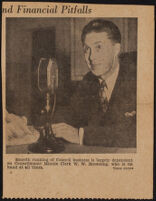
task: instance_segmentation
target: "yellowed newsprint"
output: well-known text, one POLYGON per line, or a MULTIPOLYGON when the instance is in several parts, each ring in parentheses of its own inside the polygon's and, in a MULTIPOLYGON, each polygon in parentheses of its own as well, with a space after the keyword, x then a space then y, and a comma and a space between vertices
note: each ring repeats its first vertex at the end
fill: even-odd
POLYGON ((3 119, 3 198, 89 198, 152 199, 153 195, 153 131, 154 91, 154 7, 137 5, 108 5, 44 2, 2 2, 2 77, 3 119))

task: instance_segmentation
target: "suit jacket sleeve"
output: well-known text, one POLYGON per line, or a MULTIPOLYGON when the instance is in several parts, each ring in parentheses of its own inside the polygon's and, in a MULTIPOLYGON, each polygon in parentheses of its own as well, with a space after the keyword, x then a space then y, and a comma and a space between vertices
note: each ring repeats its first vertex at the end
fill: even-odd
POLYGON ((135 117, 126 117, 129 118, 125 120, 121 120, 117 123, 113 124, 107 124, 103 126, 88 126, 84 127, 84 144, 87 145, 101 145, 107 147, 136 147, 136 135, 135 137, 136 130, 135 121, 135 117))

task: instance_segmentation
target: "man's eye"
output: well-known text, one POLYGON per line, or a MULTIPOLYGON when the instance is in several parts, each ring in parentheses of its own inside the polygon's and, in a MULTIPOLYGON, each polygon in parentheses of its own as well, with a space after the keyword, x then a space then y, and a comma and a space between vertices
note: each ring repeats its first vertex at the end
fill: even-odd
POLYGON ((101 45, 97 45, 95 48, 98 50, 99 50, 103 47, 101 45))

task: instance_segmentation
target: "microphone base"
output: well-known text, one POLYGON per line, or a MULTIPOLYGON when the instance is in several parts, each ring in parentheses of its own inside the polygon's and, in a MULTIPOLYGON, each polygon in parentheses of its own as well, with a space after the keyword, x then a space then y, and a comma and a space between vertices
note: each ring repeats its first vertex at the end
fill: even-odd
POLYGON ((48 154, 55 153, 59 153, 64 151, 65 147, 61 139, 58 139, 53 136, 49 137, 48 139, 46 138, 41 138, 43 139, 40 138, 37 143, 32 143, 34 144, 29 145, 29 150, 34 153, 43 153, 48 154))

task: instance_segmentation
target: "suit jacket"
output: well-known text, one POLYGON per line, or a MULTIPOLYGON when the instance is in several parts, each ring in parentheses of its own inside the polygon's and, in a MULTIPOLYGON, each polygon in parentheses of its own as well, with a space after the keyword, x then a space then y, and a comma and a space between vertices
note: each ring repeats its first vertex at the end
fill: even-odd
POLYGON ((76 127, 84 127, 84 144, 89 145, 101 145, 111 147, 136 147, 136 116, 134 112, 133 115, 126 115, 127 113, 132 114, 133 111, 136 111, 136 56, 135 52, 130 54, 125 54, 120 56, 120 67, 118 76, 110 99, 108 108, 105 114, 100 110, 100 100, 98 95, 99 87, 99 83, 98 79, 92 72, 88 72, 80 83, 76 91, 71 100, 71 119, 70 124, 76 127))

